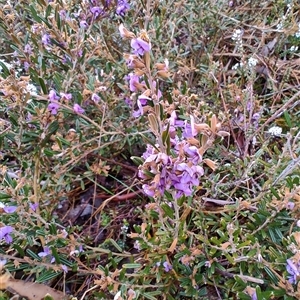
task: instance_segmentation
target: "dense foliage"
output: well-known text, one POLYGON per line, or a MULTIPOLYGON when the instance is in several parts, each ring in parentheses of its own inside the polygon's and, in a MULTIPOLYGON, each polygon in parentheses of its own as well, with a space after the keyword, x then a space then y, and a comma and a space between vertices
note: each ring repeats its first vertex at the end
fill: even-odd
POLYGON ((300 66, 300 6, 297 0, 251 1, 225 1, 203 0, 178 1, 124 0, 60 0, 0 1, 0 265, 0 298, 6 300, 18 293, 22 299, 169 299, 300 299, 300 98, 299 85, 300 66))

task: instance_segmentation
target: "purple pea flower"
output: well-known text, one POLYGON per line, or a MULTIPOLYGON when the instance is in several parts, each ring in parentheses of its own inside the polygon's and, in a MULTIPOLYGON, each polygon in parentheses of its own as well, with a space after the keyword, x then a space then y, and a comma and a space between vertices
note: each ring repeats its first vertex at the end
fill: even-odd
POLYGON ((150 100, 152 99, 144 95, 140 95, 138 98, 137 102, 138 110, 133 112, 133 115, 134 117, 138 117, 144 114, 143 107, 144 106, 146 105, 148 100, 150 100))
POLYGON ((60 99, 57 95, 55 91, 53 90, 50 91, 48 96, 50 101, 56 101, 60 99))
POLYGON ((4 266, 7 262, 7 260, 5 259, 1 260, 0 258, 0 269, 2 270, 4 266))
POLYGON ((73 109, 76 114, 83 114, 85 111, 80 105, 76 103, 75 105, 74 103, 73 109))
POLYGON ((32 49, 30 45, 28 44, 26 44, 24 48, 24 51, 25 53, 30 55, 31 53, 32 55, 32 49))
POLYGON ((17 207, 18 206, 8 206, 1 202, 0 203, 0 209, 4 209, 2 210, 6 213, 14 213, 16 211, 17 207))
POLYGON ((295 203, 290 201, 286 204, 286 209, 291 210, 293 210, 295 206, 295 203))
POLYGON ((96 18, 101 14, 103 13, 103 9, 97 6, 94 7, 93 8, 92 6, 91 11, 94 16, 94 18, 96 18))
POLYGON ((140 38, 135 38, 131 40, 131 46, 134 50, 134 54, 141 55, 141 56, 144 55, 145 52, 149 52, 151 48, 151 44, 145 41, 140 38))
POLYGON ((28 70, 30 66, 30 62, 29 64, 26 60, 24 63, 24 67, 25 71, 29 71, 28 70))
POLYGON ((84 20, 80 21, 80 28, 84 28, 84 29, 88 27, 88 23, 84 20))
POLYGON ((295 284, 297 283, 299 278, 300 278, 300 263, 299 261, 295 263, 292 259, 287 259, 287 264, 286 269, 289 274, 288 279, 288 280, 291 284, 295 284))
POLYGON ((130 6, 126 0, 118 0, 116 11, 116 14, 121 16, 125 16, 125 14, 130 8, 130 6))
POLYGON ((72 99, 72 94, 68 93, 62 93, 64 92, 60 93, 61 99, 63 99, 68 100, 68 101, 72 99))
POLYGON ((165 261, 163 264, 163 265, 165 272, 168 272, 172 270, 173 268, 171 264, 169 262, 165 261))
POLYGON ((38 203, 29 203, 29 207, 35 212, 37 208, 39 205, 38 203))
POLYGON ((44 46, 48 46, 50 43, 50 38, 49 34, 44 34, 42 37, 42 42, 44 46))
POLYGON ((147 184, 143 184, 142 187, 142 188, 144 192, 147 196, 154 197, 155 195, 156 190, 155 187, 147 184))
POLYGON ((251 119, 252 122, 255 128, 257 129, 259 124, 260 114, 258 113, 254 113, 251 119))
POLYGON ((66 10, 61 10, 60 9, 59 14, 62 20, 67 20, 68 21, 72 19, 68 16, 68 15, 66 10))
POLYGON ((251 300, 257 300, 257 295, 255 290, 251 296, 251 300))
POLYGON ((47 246, 43 248, 43 251, 38 253, 38 256, 42 258, 45 257, 49 256, 51 259, 50 263, 51 262, 52 264, 55 260, 55 258, 53 257, 49 247, 47 247, 47 246))
POLYGON ((68 273, 68 267, 65 265, 61 264, 61 267, 64 273, 68 273))
POLYGON ((95 93, 93 93, 91 97, 92 101, 96 102, 94 103, 99 103, 100 99, 100 97, 95 93))
POLYGON ((4 239, 8 244, 12 243, 13 240, 10 234, 13 232, 13 227, 9 226, 5 226, 0 228, 0 240, 4 239))
POLYGON ((128 97, 127 96, 124 100, 126 104, 130 107, 133 107, 133 102, 131 98, 128 97))
POLYGON ((58 103, 51 102, 48 106, 48 109, 52 115, 56 115, 60 106, 58 103))
POLYGON ((129 81, 129 87, 131 92, 136 92, 137 90, 137 89, 135 85, 135 84, 139 83, 139 76, 132 73, 130 73, 125 77, 126 78, 124 79, 129 81))
POLYGON ((17 207, 15 206, 7 206, 2 209, 7 213, 14 213, 16 211, 17 207))
POLYGON ((187 160, 192 162, 195 166, 196 165, 202 161, 202 158, 198 151, 198 148, 196 146, 192 146, 188 144, 187 143, 184 147, 184 151, 187 157, 188 157, 187 160))

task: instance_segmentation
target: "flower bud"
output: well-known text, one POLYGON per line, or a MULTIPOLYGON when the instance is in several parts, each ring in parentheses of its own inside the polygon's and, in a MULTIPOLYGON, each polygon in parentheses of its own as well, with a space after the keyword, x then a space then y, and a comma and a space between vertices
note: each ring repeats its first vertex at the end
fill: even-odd
POLYGON ((123 24, 120 24, 119 27, 119 31, 122 38, 135 38, 135 34, 132 32, 131 32, 125 28, 123 24))

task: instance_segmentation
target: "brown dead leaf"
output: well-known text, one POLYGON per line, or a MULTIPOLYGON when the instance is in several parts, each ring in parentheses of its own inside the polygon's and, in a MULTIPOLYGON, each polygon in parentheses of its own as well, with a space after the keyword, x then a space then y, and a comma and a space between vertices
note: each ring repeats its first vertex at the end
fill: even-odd
POLYGON ((43 284, 28 282, 22 280, 18 280, 11 278, 9 274, 7 273, 0 276, 0 289, 2 290, 6 289, 10 292, 15 293, 30 300, 43 300, 46 295, 50 295, 55 300, 65 300, 70 298, 62 292, 54 289, 43 284))
POLYGON ((7 288, 7 285, 10 277, 9 273, 5 273, 1 275, 0 278, 0 290, 3 290, 7 288))
POLYGON ((173 253, 176 247, 178 240, 178 238, 175 238, 172 243, 168 250, 170 253, 173 253))
POLYGON ((221 248, 225 250, 226 249, 227 249, 230 244, 229 242, 224 242, 226 243, 221 244, 221 248))

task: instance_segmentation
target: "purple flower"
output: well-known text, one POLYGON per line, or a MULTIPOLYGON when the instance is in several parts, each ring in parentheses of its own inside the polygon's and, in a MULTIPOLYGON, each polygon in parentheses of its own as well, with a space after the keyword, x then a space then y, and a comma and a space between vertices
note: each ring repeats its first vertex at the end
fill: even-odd
POLYGON ((28 70, 30 66, 30 62, 29 64, 26 60, 24 63, 24 67, 25 71, 29 71, 28 70))
POLYGON ((43 46, 48 46, 50 43, 50 36, 48 34, 44 34, 42 37, 42 43, 45 45, 43 46))
POLYGON ((80 28, 84 28, 84 29, 88 27, 88 23, 84 20, 80 21, 80 28))
POLYGON ((184 129, 183 134, 182 134, 184 138, 191 138, 195 137, 198 133, 198 132, 195 126, 195 121, 193 116, 191 114, 190 118, 190 122, 189 124, 187 120, 184 121, 184 129))
POLYGON ((7 262, 7 260, 5 259, 1 260, 0 258, 0 269, 2 270, 4 266, 7 262))
POLYGON ((126 104, 130 107, 134 106, 133 105, 133 102, 131 98, 127 97, 124 99, 124 100, 126 104))
POLYGON ((125 13, 130 9, 130 5, 128 4, 126 0, 118 0, 116 12, 116 14, 121 16, 125 16, 125 13))
POLYGON ((146 151, 142 156, 145 160, 143 165, 139 168, 138 176, 145 181, 142 187, 146 195, 153 197, 158 196, 162 196, 166 190, 173 193, 174 197, 178 199, 184 195, 188 197, 193 194, 195 186, 199 186, 200 182, 200 177, 203 176, 204 172, 203 168, 198 165, 202 160, 202 158, 198 151, 197 147, 191 145, 185 140, 180 142, 174 138, 173 150, 173 156, 168 156, 167 154, 159 152, 152 146, 148 145, 146 151))
POLYGON ((103 9, 97 6, 94 7, 93 8, 92 6, 91 11, 94 16, 94 18, 96 18, 101 14, 103 13, 103 9))
POLYGON ((286 208, 289 210, 293 210, 295 206, 295 203, 290 201, 286 204, 286 208))
POLYGON ((6 213, 14 213, 16 211, 17 207, 18 206, 8 206, 1 202, 0 203, 0 209, 4 209, 2 210, 6 213))
POLYGON ((198 148, 196 146, 192 146, 188 144, 187 143, 184 147, 184 151, 187 157, 187 160, 192 162, 195 166, 196 165, 202 161, 202 158, 198 151, 198 148))
POLYGON ((53 257, 49 247, 48 248, 47 246, 43 248, 43 251, 38 253, 38 256, 44 258, 42 257, 47 257, 48 255, 51 259, 50 263, 51 262, 52 264, 55 260, 55 258, 53 257))
POLYGON ((60 99, 57 95, 55 91, 53 90, 50 91, 48 96, 50 101, 56 101, 60 99))
POLYGON ((143 184, 142 187, 143 190, 146 195, 150 197, 154 197, 155 195, 156 190, 155 187, 147 184, 143 184))
POLYGON ((64 272, 64 273, 68 273, 68 267, 65 265, 61 264, 61 267, 64 272))
POLYGON ((251 296, 251 300, 257 300, 257 295, 255 290, 251 296))
POLYGON ((148 100, 152 100, 150 98, 143 95, 140 95, 138 98, 137 102, 138 110, 136 111, 134 111, 133 116, 135 117, 139 117, 139 116, 143 115, 144 112, 143 107, 144 106, 146 105, 148 100))
POLYGON ((24 52, 30 55, 31 53, 32 55, 32 49, 30 45, 28 44, 26 44, 24 48, 24 52))
POLYGON ((43 257, 47 257, 45 256, 51 255, 50 248, 48 247, 44 247, 43 249, 44 251, 43 252, 39 252, 38 255, 38 256, 43 257))
POLYGON ((251 111, 253 109, 253 105, 252 101, 247 101, 246 105, 246 109, 247 111, 251 111))
POLYGON ((81 49, 79 49, 77 53, 78 58, 79 57, 82 57, 83 53, 83 50, 81 49))
POLYGON ((259 113, 254 113, 251 119, 252 122, 255 128, 258 128, 259 123, 260 115, 259 113))
POLYGON ((70 17, 68 15, 66 10, 61 10, 60 9, 59 14, 62 20, 70 20, 70 17))
POLYGON ((14 213, 16 211, 17 207, 15 206, 7 206, 2 209, 7 213, 14 213))
POLYGON ((72 99, 72 94, 68 93, 62 93, 64 92, 60 93, 61 99, 63 99, 68 100, 68 101, 72 99))
POLYGON ((95 93, 93 93, 91 97, 92 101, 96 102, 94 103, 99 103, 100 99, 100 97, 95 93))
POLYGON ((292 259, 287 259, 287 264, 286 269, 289 274, 288 279, 288 280, 291 284, 295 284, 297 283, 299 278, 300 278, 300 263, 299 261, 295 263, 294 263, 292 259))
POLYGON ((85 111, 80 105, 76 103, 75 105, 74 103, 73 109, 76 114, 83 114, 85 111))
POLYGON ((60 106, 58 103, 50 102, 49 106, 48 104, 48 109, 52 115, 56 115, 60 106))
POLYGON ((129 87, 131 92, 135 92, 137 91, 136 84, 139 84, 139 76, 132 73, 130 73, 125 77, 126 78, 124 79, 129 81, 129 87))
POLYGON ((171 138, 174 138, 176 134, 176 129, 179 128, 183 128, 184 126, 184 121, 180 120, 178 120, 177 115, 175 111, 173 111, 169 119, 170 128, 169 129, 171 138))
POLYGON ((163 264, 163 265, 165 272, 168 272, 172 270, 173 268, 171 264, 169 262, 165 261, 163 264))
POLYGON ((129 55, 127 59, 126 58, 126 63, 127 67, 132 69, 132 67, 133 69, 135 65, 134 64, 135 57, 133 55, 129 55))
POLYGON ((0 228, 0 240, 5 239, 6 243, 11 244, 13 240, 10 234, 12 233, 13 229, 13 227, 9 226, 5 226, 0 228))
POLYGON ((38 203, 29 203, 29 207, 35 212, 37 208, 39 205, 38 203))
POLYGON ((131 46, 134 50, 134 54, 143 55, 144 55, 145 52, 149 52, 151 48, 151 44, 145 41, 140 38, 135 38, 131 40, 131 46))

